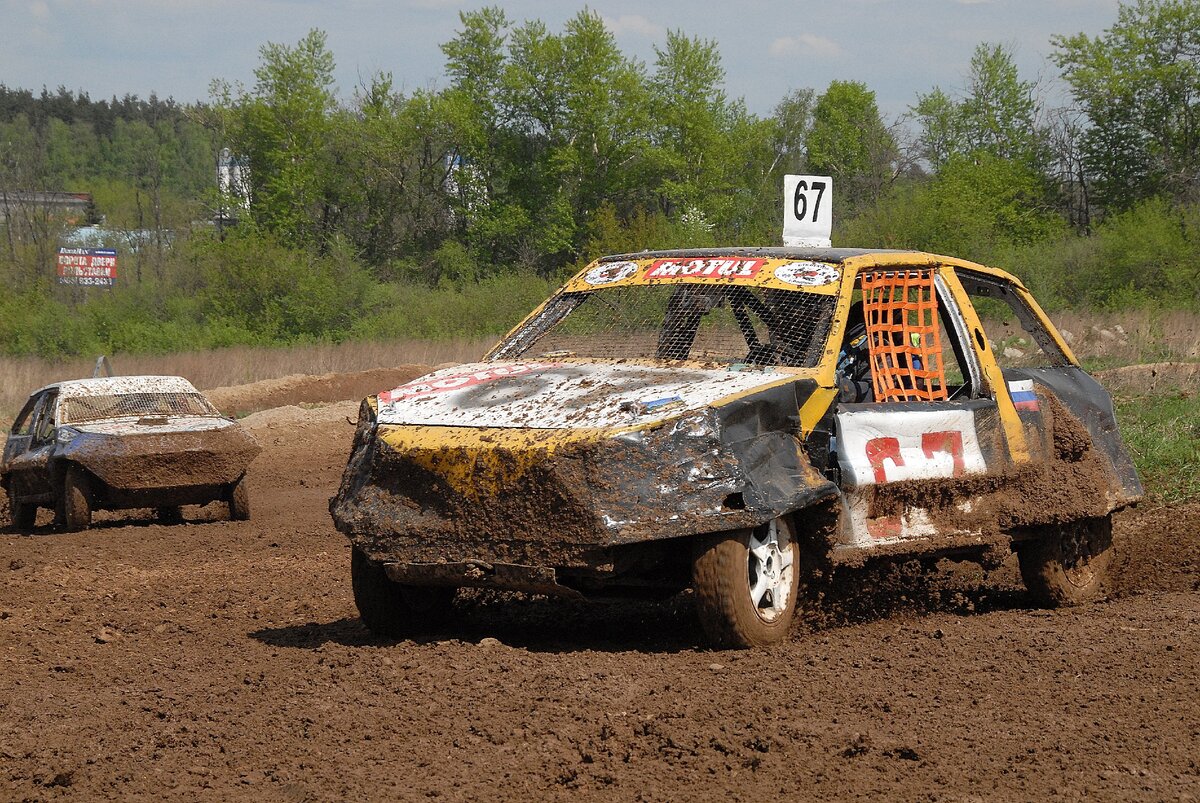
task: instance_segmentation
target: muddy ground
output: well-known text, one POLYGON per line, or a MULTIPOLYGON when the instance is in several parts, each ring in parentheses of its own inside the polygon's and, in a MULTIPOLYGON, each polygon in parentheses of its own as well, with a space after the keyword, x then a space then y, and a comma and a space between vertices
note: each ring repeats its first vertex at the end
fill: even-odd
POLYGON ((1123 800, 1200 799, 1200 505, 1135 511, 1121 516, 1119 596, 1110 601, 1062 612, 1033 610, 1010 563, 986 579, 969 567, 945 563, 938 575, 914 575, 909 567, 847 571, 786 645, 770 650, 717 653, 704 649, 686 596, 665 604, 584 605, 515 596, 476 595, 458 602, 458 626, 423 643, 377 641, 359 623, 349 589, 347 544, 331 525, 326 507, 346 458, 356 403, 312 409, 282 408, 246 418, 265 450, 252 467, 253 520, 198 522, 216 511, 188 509, 189 523, 171 526, 107 515, 87 533, 0 534, 0 799, 241 799, 290 801, 348 799, 684 799, 1123 800))

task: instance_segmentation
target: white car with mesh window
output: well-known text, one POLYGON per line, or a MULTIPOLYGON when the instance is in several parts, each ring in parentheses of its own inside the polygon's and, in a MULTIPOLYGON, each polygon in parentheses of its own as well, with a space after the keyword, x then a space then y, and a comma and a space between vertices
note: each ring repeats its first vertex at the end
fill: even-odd
POLYGON ((226 418, 185 378, 166 376, 126 376, 63 381, 34 391, 12 425, 0 462, 0 484, 6 490, 12 523, 20 532, 34 528, 39 508, 53 510, 56 524, 72 531, 89 527, 94 510, 152 508, 163 523, 182 520, 182 506, 226 503, 231 520, 249 519, 250 504, 245 475, 259 448, 253 438, 236 422, 226 418))

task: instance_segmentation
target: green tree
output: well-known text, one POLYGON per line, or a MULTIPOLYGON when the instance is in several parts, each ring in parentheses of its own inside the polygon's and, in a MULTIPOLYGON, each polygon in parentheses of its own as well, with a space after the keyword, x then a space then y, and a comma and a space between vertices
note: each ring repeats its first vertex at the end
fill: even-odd
POLYGON ((817 100, 814 108, 812 128, 807 139, 807 162, 809 171, 833 177, 837 193, 848 211, 876 201, 895 178, 898 149, 894 138, 883 122, 877 107, 874 93, 860 82, 834 80, 817 100))
POLYGON ((252 217, 258 224, 294 243, 325 245, 335 230, 337 211, 327 191, 331 167, 326 160, 336 104, 333 88, 334 59, 326 46, 326 34, 314 28, 294 46, 269 43, 260 48, 261 64, 255 71, 256 83, 252 92, 240 90, 235 94, 229 86, 216 82, 213 89, 217 132, 226 135, 233 150, 248 161, 252 217))
POLYGON ((1010 49, 1004 46, 981 43, 976 49, 971 60, 965 97, 958 101, 939 88, 919 97, 913 109, 920 131, 919 146, 921 155, 936 169, 953 157, 983 151, 1002 158, 1017 160, 1034 170, 1042 170, 1046 160, 1045 138, 1038 120, 1040 106, 1034 82, 1021 81, 1010 49))
POLYGON ((1098 36, 1078 35, 1054 37, 1055 60, 1090 122, 1083 141, 1084 159, 1095 181, 1096 195, 1101 204, 1115 210, 1126 209, 1142 199, 1164 191, 1177 199, 1196 200, 1200 193, 1200 0, 1139 0, 1119 6, 1117 23, 1098 36))

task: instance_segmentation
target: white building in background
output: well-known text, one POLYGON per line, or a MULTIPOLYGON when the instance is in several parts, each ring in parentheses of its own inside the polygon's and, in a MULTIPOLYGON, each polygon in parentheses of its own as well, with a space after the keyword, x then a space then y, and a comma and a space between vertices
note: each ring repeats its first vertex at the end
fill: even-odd
POLYGON ((230 149, 227 147, 220 150, 217 165, 217 186, 222 199, 222 204, 217 216, 223 219, 233 218, 233 209, 248 209, 250 201, 249 172, 243 157, 234 157, 230 149))

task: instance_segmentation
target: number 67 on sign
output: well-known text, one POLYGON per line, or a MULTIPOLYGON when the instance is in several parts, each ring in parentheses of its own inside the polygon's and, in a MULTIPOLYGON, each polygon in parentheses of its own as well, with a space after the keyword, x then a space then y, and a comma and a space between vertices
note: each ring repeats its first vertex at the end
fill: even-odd
POLYGON ((832 213, 832 178, 827 176, 785 175, 784 180, 784 210, 783 245, 793 247, 822 247, 827 248, 831 246, 832 213))

